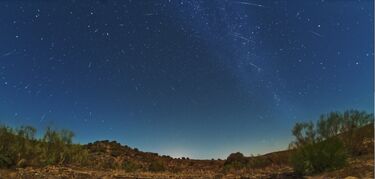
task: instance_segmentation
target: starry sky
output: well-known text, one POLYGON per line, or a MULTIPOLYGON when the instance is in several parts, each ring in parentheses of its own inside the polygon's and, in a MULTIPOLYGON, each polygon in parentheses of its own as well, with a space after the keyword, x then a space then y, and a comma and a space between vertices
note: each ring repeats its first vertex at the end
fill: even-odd
POLYGON ((11 126, 30 125, 42 130, 47 126, 70 129, 76 133, 75 141, 81 143, 110 139, 143 150, 179 157, 184 156, 203 159, 224 158, 232 152, 241 151, 246 155, 259 154, 286 149, 292 138, 290 130, 296 121, 317 120, 320 114, 354 108, 373 112, 374 20, 374 1, 366 0, 285 0, 281 1, 231 0, 206 1, 202 0, 37 0, 2 0, 0 6, 0 122, 11 126))

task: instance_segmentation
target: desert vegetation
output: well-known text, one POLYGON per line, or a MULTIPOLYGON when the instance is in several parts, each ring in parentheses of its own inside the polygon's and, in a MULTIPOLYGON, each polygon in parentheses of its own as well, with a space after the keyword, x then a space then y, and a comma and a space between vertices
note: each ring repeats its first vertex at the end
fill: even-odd
POLYGON ((6 168, 13 167, 21 167, 30 166, 39 167, 49 165, 64 165, 69 164, 80 165, 84 165, 87 160, 88 151, 84 149, 82 145, 72 143, 72 138, 74 137, 74 133, 68 130, 63 130, 57 131, 50 128, 47 128, 42 138, 38 139, 35 138, 36 130, 35 128, 28 126, 24 126, 15 129, 2 125, 0 128, 0 167, 6 168))
POLYGON ((366 144, 366 140, 373 140, 373 131, 363 127, 374 122, 373 114, 368 114, 364 111, 352 110, 348 110, 343 113, 337 112, 333 112, 326 115, 322 115, 315 125, 313 122, 296 123, 292 130, 295 139, 289 146, 296 151, 291 156, 291 162, 293 167, 296 172, 304 174, 313 174, 341 168, 345 165, 349 156, 356 156, 370 152, 368 149, 374 149, 370 146, 363 146, 366 144))
POLYGON ((342 113, 340 112, 332 112, 328 114, 320 116, 316 123, 310 122, 297 122, 292 129, 292 133, 295 138, 289 145, 289 150, 258 156, 245 157, 242 153, 238 152, 229 155, 224 164, 224 171, 254 168, 264 168, 268 166, 291 166, 293 170, 298 176, 305 175, 313 175, 340 169, 348 165, 349 158, 355 158, 362 155, 373 154, 373 128, 374 116, 364 111, 354 110, 348 110, 342 113))
MULTIPOLYGON (((318 175, 325 172, 333 172, 343 168, 344 171, 356 171, 350 167, 354 159, 366 158, 373 162, 373 145, 374 138, 373 115, 362 111, 354 110, 349 110, 344 112, 332 112, 322 116, 315 122, 299 122, 295 124, 291 131, 294 137, 287 150, 254 156, 246 156, 239 152, 230 154, 226 160, 194 160, 187 158, 178 159, 167 156, 160 156, 156 153, 144 152, 137 149, 122 145, 114 141, 98 141, 84 145, 72 143, 74 133, 68 130, 55 130, 49 127, 40 138, 36 138, 36 129, 29 126, 23 126, 15 129, 4 125, 0 125, 0 168, 7 169, 26 169, 20 170, 26 173, 30 167, 42 170, 46 173, 72 172, 70 168, 78 167, 82 170, 93 170, 86 177, 93 175, 98 171, 110 171, 114 170, 122 172, 123 176, 158 176, 162 178, 167 176, 183 176, 196 177, 200 176, 223 177, 243 176, 253 178, 269 177, 282 178, 299 177, 303 175, 318 175), (49 168, 53 166, 58 167, 44 171, 45 168, 49 168)), ((374 174, 370 167, 371 172, 370 177, 374 174)))

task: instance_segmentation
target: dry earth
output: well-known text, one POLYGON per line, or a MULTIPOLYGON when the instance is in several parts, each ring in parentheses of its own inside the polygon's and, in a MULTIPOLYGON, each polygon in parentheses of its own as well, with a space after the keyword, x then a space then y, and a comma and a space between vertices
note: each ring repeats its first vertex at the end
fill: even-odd
MULTIPOLYGON (((50 167, 38 168, 18 168, 14 169, 0 170, 0 178, 8 179, 9 178, 36 179, 57 179, 80 178, 84 179, 89 178, 117 179, 138 178, 179 178, 183 179, 204 178, 213 178, 217 179, 222 178, 294 178, 302 178, 292 173, 292 169, 289 167, 267 167, 262 169, 246 170, 242 170, 228 173, 200 170, 185 172, 184 171, 176 173, 168 172, 155 173, 149 172, 141 172, 129 173, 122 170, 95 170, 87 168, 68 167, 58 166, 48 166, 50 167)), ((349 165, 342 169, 335 171, 328 172, 314 176, 307 176, 303 178, 315 179, 340 178, 352 179, 359 178, 374 178, 374 159, 372 154, 354 159, 350 159, 349 165)))

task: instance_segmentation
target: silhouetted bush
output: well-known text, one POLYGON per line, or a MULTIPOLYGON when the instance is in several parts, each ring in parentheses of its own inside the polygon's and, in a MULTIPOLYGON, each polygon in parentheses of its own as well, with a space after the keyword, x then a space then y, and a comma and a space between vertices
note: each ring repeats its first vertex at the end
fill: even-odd
POLYGON ((225 160, 224 167, 227 169, 232 169, 230 168, 236 169, 240 169, 246 167, 248 163, 248 161, 245 156, 241 153, 239 152, 235 152, 237 153, 233 153, 228 156, 226 162, 225 160))

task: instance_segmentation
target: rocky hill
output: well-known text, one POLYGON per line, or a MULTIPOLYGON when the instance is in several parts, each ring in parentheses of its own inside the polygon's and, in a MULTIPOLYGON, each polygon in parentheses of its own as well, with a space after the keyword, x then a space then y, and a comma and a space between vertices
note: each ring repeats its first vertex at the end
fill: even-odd
MULTIPOLYGON (((115 141, 111 141, 105 140, 87 144, 82 146, 83 151, 86 151, 87 159, 84 163, 79 164, 58 164, 43 166, 18 166, 5 169, 0 169, 0 178, 87 178, 301 178, 302 176, 294 173, 289 160, 294 150, 288 150, 275 152, 263 155, 246 157, 239 153, 233 153, 225 160, 195 160, 187 158, 174 158, 167 156, 161 156, 156 153, 147 152, 143 152, 125 145, 121 145, 115 141)), ((364 142, 359 147, 359 154, 348 158, 348 163, 344 168, 305 177, 310 178, 344 178, 348 177, 369 178, 374 178, 374 127, 372 123, 356 130, 355 134, 365 138, 364 142)))
POLYGON ((145 171, 157 172, 164 171, 175 172, 179 172, 183 170, 187 171, 192 170, 209 170, 218 171, 224 162, 219 160, 192 160, 188 158, 182 158, 176 159, 169 156, 161 156, 156 153, 146 152, 142 152, 135 148, 131 148, 127 146, 123 146, 115 141, 96 141, 98 142, 90 143, 84 146, 89 152, 89 165, 92 167, 96 167, 102 169, 113 169, 113 168, 126 170, 130 172, 145 171))
MULTIPOLYGON (((177 178, 276 178, 301 178, 301 176, 295 174, 285 159, 290 154, 291 150, 276 152, 254 157, 246 157, 247 160, 264 162, 258 164, 259 166, 251 169, 229 170, 225 171, 225 160, 202 160, 180 159, 175 159, 168 156, 160 156, 155 153, 143 152, 136 149, 124 146, 114 141, 98 141, 84 146, 90 151, 89 162, 86 167, 72 166, 51 166, 40 168, 35 168, 29 167, 12 169, 0 170, 0 178, 83 178, 177 178)), ((374 166, 373 153, 369 153, 356 158, 350 158, 350 165, 340 170, 325 173, 313 176, 308 176, 305 178, 373 178, 374 174, 373 169, 374 166)))

